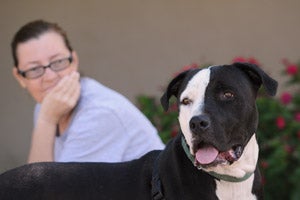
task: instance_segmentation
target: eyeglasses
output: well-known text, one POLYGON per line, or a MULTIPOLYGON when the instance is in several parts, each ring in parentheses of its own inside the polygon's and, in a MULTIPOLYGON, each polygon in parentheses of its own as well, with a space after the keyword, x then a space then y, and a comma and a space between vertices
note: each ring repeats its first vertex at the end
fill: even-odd
POLYGON ((50 63, 46 66, 40 66, 34 67, 25 71, 22 71, 18 69, 18 73, 24 77, 28 79, 35 79, 40 77, 45 73, 46 69, 46 68, 50 68, 51 70, 56 72, 61 71, 69 67, 73 60, 72 56, 70 56, 70 57, 57 60, 54 61, 50 63))

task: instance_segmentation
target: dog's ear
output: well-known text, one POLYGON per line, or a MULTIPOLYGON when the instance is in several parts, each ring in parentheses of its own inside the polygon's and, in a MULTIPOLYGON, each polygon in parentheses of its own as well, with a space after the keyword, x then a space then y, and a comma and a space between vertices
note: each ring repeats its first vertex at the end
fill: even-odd
POLYGON ((177 75, 169 84, 165 92, 161 98, 160 101, 165 111, 167 111, 169 107, 169 99, 174 95, 176 97, 177 97, 179 90, 180 86, 188 73, 193 70, 187 70, 177 75))
POLYGON ((278 84, 276 80, 273 79, 264 72, 261 68, 254 64, 248 63, 235 63, 232 65, 237 67, 246 73, 250 78, 257 90, 263 85, 263 86, 268 94, 274 97, 277 91, 278 84))

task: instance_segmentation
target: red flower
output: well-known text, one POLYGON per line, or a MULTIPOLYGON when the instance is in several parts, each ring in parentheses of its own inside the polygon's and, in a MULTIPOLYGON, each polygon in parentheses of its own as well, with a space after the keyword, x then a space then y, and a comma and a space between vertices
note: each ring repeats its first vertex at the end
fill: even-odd
POLYGON ((232 60, 233 64, 235 62, 243 62, 241 63, 246 62, 248 62, 246 61, 248 60, 243 57, 237 57, 232 60))
POLYGON ((283 129, 284 128, 286 124, 285 119, 281 116, 280 116, 276 118, 276 125, 278 128, 279 129, 283 129))
POLYGON ((168 112, 174 112, 178 111, 178 107, 176 102, 172 103, 169 107, 168 112))
POLYGON ((172 138, 176 137, 176 136, 178 133, 178 128, 177 127, 173 127, 171 133, 170 134, 172 138))
POLYGON ((298 67, 297 65, 290 62, 286 59, 283 59, 282 62, 286 67, 286 73, 290 75, 294 75, 298 73, 298 67))
POLYGON ((295 115, 295 120, 298 122, 300 122, 300 112, 297 112, 295 115))
POLYGON ((281 95, 280 99, 281 103, 285 105, 289 104, 292 100, 292 95, 290 93, 286 92, 285 92, 281 95))
POLYGON ((286 67, 286 70, 287 74, 292 75, 298 74, 297 73, 298 71, 298 67, 295 65, 290 65, 286 67))
POLYGON ((287 144, 284 146, 284 150, 289 154, 293 153, 294 150, 293 147, 287 144))
POLYGON ((199 67, 199 65, 195 63, 192 63, 192 64, 184 66, 182 69, 183 71, 191 69, 195 69, 199 67))
POLYGON ((254 64, 260 66, 259 62, 254 58, 252 57, 251 56, 248 60, 249 63, 254 64))
POLYGON ((269 167, 269 163, 266 161, 261 161, 261 166, 264 170, 265 169, 269 167))
POLYGON ((195 69, 199 68, 199 65, 195 63, 191 63, 193 64, 183 66, 183 68, 178 72, 174 73, 173 77, 174 76, 175 77, 179 74, 183 72, 191 69, 195 69))
POLYGON ((237 62, 244 63, 249 63, 254 64, 259 66, 260 65, 258 61, 253 57, 247 58, 241 57, 237 57, 232 60, 233 63, 237 62))

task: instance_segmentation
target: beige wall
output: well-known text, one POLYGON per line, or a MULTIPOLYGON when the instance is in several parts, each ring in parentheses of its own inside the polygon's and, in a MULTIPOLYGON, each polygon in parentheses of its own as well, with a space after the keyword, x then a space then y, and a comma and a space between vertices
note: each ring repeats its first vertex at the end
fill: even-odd
POLYGON ((161 95, 160 86, 165 85, 174 72, 184 65, 196 62, 200 64, 208 63, 219 64, 229 63, 234 56, 256 57, 267 71, 277 78, 280 70, 284 67, 280 64, 281 58, 287 58, 294 62, 300 60, 300 46, 299 42, 300 30, 299 22, 300 16, 300 1, 296 0, 225 0, 90 0, 60 0, 42 1, 28 0, 24 1, 10 0, 0 0, 0 58, 1 74, 0 83, 1 97, 0 104, 1 108, 0 121, 0 171, 19 165, 25 162, 28 151, 32 126, 32 110, 34 103, 28 95, 17 84, 13 79, 11 74, 12 62, 10 51, 10 41, 15 31, 22 25, 30 20, 41 18, 60 23, 67 31, 72 42, 80 57, 81 69, 84 73, 98 80, 122 93, 133 101, 137 94, 161 95))

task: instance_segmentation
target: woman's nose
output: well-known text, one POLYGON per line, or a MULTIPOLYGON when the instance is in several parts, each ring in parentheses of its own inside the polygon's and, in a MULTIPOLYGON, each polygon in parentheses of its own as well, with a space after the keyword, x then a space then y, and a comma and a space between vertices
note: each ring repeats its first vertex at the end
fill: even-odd
POLYGON ((56 78, 57 76, 57 72, 54 71, 49 68, 46 68, 44 74, 43 73, 43 78, 47 80, 50 79, 56 78))

